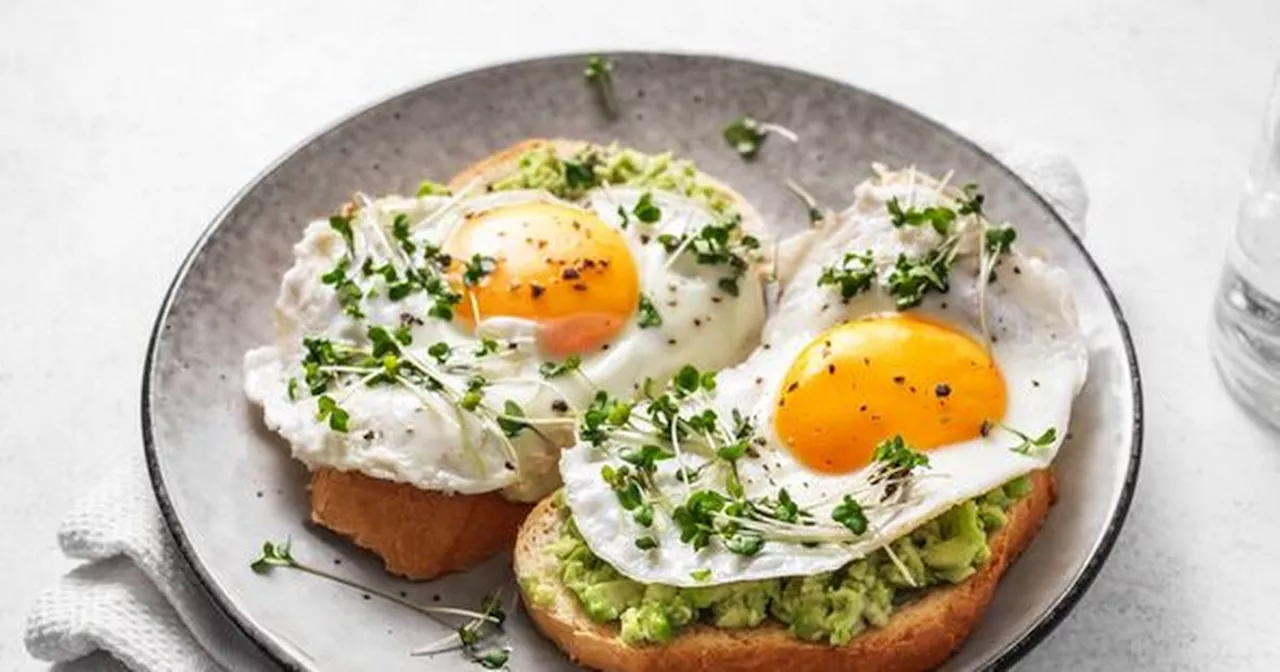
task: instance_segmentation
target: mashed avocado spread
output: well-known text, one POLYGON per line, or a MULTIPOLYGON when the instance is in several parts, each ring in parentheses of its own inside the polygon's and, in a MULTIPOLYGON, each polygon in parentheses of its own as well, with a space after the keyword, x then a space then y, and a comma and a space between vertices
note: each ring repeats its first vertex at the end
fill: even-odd
MULTIPOLYGON (((592 620, 619 625, 621 639, 630 644, 667 642, 687 624, 697 621, 723 628, 757 627, 770 616, 788 626, 790 633, 801 640, 843 645, 870 626, 884 626, 896 606, 913 600, 929 587, 962 582, 990 559, 988 536, 1006 523, 1006 509, 1030 491, 1030 481, 1025 475, 974 499, 959 504, 890 545, 914 580, 914 588, 884 550, 879 550, 836 571, 823 574, 688 588, 639 583, 626 578, 591 552, 566 514, 559 539, 547 549, 556 559, 560 582, 572 592, 592 620)), ((551 599, 554 590, 533 580, 524 584, 534 602, 551 599)), ((562 496, 557 494, 558 505, 563 509, 562 496)))
POLYGON ((589 190, 603 184, 652 189, 680 194, 701 201, 717 213, 726 214, 733 204, 727 195, 699 180, 697 171, 691 161, 674 159, 670 153, 648 155, 629 149, 619 149, 616 145, 604 146, 589 145, 570 158, 560 158, 553 147, 549 145, 527 151, 518 158, 516 171, 489 186, 494 192, 527 189, 542 189, 560 198, 571 200, 579 198, 589 190))

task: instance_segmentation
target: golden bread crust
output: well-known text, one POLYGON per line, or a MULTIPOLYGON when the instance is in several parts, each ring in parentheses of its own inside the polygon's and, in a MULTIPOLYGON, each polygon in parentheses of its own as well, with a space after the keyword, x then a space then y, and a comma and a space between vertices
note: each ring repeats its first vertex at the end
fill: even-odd
MULTIPOLYGON (((618 639, 616 627, 591 622, 572 594, 557 582, 551 602, 538 605, 526 593, 525 606, 538 628, 580 665, 613 672, 670 672, 714 670, 723 672, 849 670, 884 672, 914 672, 936 668, 959 649, 985 611, 1003 574, 1037 533, 1056 496, 1053 477, 1048 470, 1032 472, 1033 490, 1008 511, 1008 523, 991 537, 991 560, 967 581, 954 586, 934 589, 921 599, 896 610, 886 626, 866 631, 840 647, 797 641, 777 621, 754 629, 730 630, 703 625, 690 626, 665 645, 630 646, 618 639)), ((559 517, 551 497, 536 506, 520 530, 515 553, 515 568, 518 578, 549 576, 553 561, 543 549, 559 536, 559 517)))
POLYGON ((321 469, 312 473, 310 486, 311 516, 312 521, 351 539, 356 545, 374 552, 383 558, 388 572, 415 580, 423 580, 466 569, 508 547, 532 505, 508 501, 496 492, 474 495, 452 495, 420 489, 408 484, 377 479, 360 473, 321 469))
POLYGON ((554 146, 558 156, 569 157, 585 144, 585 142, 562 139, 531 138, 516 143, 478 161, 459 172, 447 185, 453 191, 458 191, 478 178, 483 183, 490 183, 509 175, 516 167, 518 158, 527 152, 550 145, 554 146))

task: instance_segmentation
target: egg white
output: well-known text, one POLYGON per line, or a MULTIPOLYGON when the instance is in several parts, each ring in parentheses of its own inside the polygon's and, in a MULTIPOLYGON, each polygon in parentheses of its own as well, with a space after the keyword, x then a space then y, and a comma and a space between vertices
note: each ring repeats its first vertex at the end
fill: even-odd
MULTIPOLYGON (((512 439, 516 456, 507 455, 498 440, 441 398, 431 404, 401 386, 366 387, 350 393, 332 392, 350 416, 348 433, 336 432, 317 416, 317 400, 304 391, 290 400, 290 379, 302 380, 303 337, 320 337, 363 345, 368 324, 398 327, 405 312, 422 319, 411 327, 413 342, 404 350, 425 362, 429 345, 443 341, 461 353, 474 350, 481 341, 461 324, 425 317, 431 301, 422 291, 392 302, 383 291, 363 303, 367 318, 358 322, 343 312, 332 287, 320 281, 346 253, 345 243, 325 219, 311 223, 294 249, 295 263, 284 277, 276 307, 277 341, 246 353, 244 389, 248 398, 263 407, 265 424, 289 442, 293 456, 310 466, 359 471, 374 477, 444 492, 477 493, 501 489, 508 498, 534 501, 559 486, 556 465, 560 448, 573 443, 574 411, 586 407, 597 388, 629 398, 646 379, 665 380, 687 361, 713 369, 740 361, 757 342, 764 315, 763 289, 754 271, 742 278, 738 297, 727 296, 716 286, 725 269, 670 259, 654 238, 657 233, 699 229, 716 218, 701 202, 665 192, 652 192, 652 202, 661 209, 661 219, 651 225, 633 221, 623 230, 640 278, 640 290, 651 299, 663 319, 660 327, 641 328, 635 313, 606 349, 581 354, 580 374, 544 380, 538 370, 545 360, 530 341, 537 325, 521 319, 483 316, 476 333, 501 342, 502 356, 483 359, 480 371, 490 383, 484 401, 499 409, 510 399, 532 417, 557 416, 554 405, 562 399, 570 409, 556 422, 540 425, 538 433, 525 430, 512 439)), ((353 225, 358 248, 390 251, 393 220, 400 212, 412 218, 414 242, 440 245, 466 215, 508 203, 558 200, 541 191, 512 191, 476 196, 366 199, 353 225)), ((583 205, 611 226, 622 228, 622 211, 630 213, 646 190, 614 188, 589 192, 583 205)), ((463 388, 469 373, 440 376, 445 383, 463 388)), ((364 290, 377 286, 381 278, 358 278, 364 290)))
MULTIPOLYGON (((1057 440, 1024 456, 1009 449, 1018 439, 1003 430, 929 451, 930 466, 918 472, 906 506, 868 511, 869 531, 855 541, 807 546, 795 542, 768 541, 758 555, 746 557, 729 552, 716 540, 699 552, 679 540, 679 529, 665 515, 657 515, 653 528, 643 529, 622 511, 614 493, 599 475, 604 464, 620 465, 613 455, 581 445, 561 454, 567 501, 579 531, 594 552, 630 578, 643 582, 688 586, 829 572, 884 546, 960 502, 979 495, 1014 478, 1051 464, 1066 434, 1072 402, 1086 378, 1087 355, 1066 273, 1016 244, 997 269, 998 280, 987 287, 986 308, 993 357, 1002 371, 1009 391, 1004 424, 1034 435, 1049 427, 1057 428, 1057 440), (657 550, 638 550, 633 541, 644 534, 656 538, 657 550)), ((762 344, 744 363, 721 372, 712 404, 723 418, 736 409, 749 416, 765 441, 758 458, 744 457, 737 463, 747 497, 775 496, 780 487, 819 521, 831 522, 831 512, 845 494, 866 486, 871 467, 843 475, 816 473, 796 460, 774 432, 773 413, 783 380, 798 353, 827 328, 855 318, 894 310, 893 300, 878 286, 843 303, 837 288, 817 285, 823 267, 839 262, 845 254, 872 250, 881 278, 888 273, 899 253, 918 257, 940 240, 929 226, 894 228, 884 205, 892 197, 923 207, 935 204, 956 205, 934 179, 907 171, 882 174, 858 187, 854 204, 819 228, 789 242, 792 264, 783 270, 786 289, 764 328, 762 344)), ((962 235, 961 254, 952 272, 950 292, 930 295, 912 312, 980 339, 978 247, 983 232, 973 223, 962 235)), ((682 498, 685 486, 675 481, 676 459, 660 462, 657 479, 663 490, 682 498)), ((699 459, 687 459, 686 466, 698 467, 699 459)))

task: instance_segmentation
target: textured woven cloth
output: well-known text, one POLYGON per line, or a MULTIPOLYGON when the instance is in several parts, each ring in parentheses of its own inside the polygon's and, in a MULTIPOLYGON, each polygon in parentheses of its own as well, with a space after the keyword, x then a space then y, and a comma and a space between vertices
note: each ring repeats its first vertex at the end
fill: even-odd
MULTIPOLYGON (((38 659, 53 662, 76 661, 76 669, 128 668, 142 672, 225 670, 248 671, 275 668, 217 608, 189 572, 160 515, 139 451, 138 461, 105 479, 67 518, 58 536, 64 554, 85 562, 39 598, 27 622, 25 640, 28 651, 38 659)), ((1029 145, 988 142, 983 144, 1044 197, 1080 235, 1089 200, 1075 166, 1055 152, 1029 145)))

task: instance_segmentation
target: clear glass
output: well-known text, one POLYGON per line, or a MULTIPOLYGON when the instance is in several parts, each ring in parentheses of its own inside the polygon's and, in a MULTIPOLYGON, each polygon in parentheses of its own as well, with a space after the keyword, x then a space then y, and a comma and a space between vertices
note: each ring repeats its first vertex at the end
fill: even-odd
POLYGON ((1241 404, 1267 423, 1280 427, 1280 70, 1276 70, 1265 115, 1261 140, 1255 151, 1227 254, 1227 260, 1215 302, 1214 327, 1210 340, 1215 362, 1228 389, 1241 404))

